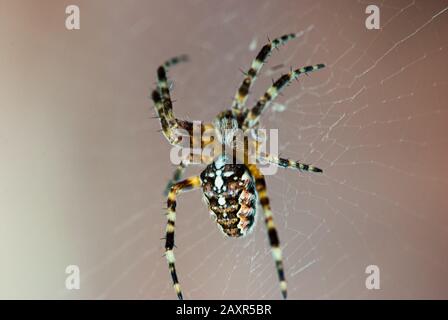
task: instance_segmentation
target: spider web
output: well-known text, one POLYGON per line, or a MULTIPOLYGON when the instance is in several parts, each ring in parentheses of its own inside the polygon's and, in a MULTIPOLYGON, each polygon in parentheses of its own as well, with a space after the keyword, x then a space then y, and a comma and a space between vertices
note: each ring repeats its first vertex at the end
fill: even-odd
MULTIPOLYGON (((304 2, 276 7, 269 1, 251 8, 230 3, 213 12, 204 2, 192 2, 193 7, 206 6, 209 13, 198 21, 185 38, 201 48, 201 54, 190 64, 173 73, 175 98, 183 101, 176 110, 186 118, 212 119, 217 112, 230 104, 230 98, 243 76, 233 74, 240 67, 244 69, 269 36, 280 35, 295 29, 307 31, 301 38, 274 53, 252 92, 256 98, 269 86, 270 79, 288 71, 289 67, 324 62, 328 65, 327 69, 305 77, 287 89, 271 110, 264 115, 264 127, 280 129, 280 149, 282 155, 324 168, 324 175, 313 175, 280 170, 276 175, 267 177, 269 194, 282 243, 290 298, 388 298, 447 297, 446 271, 448 271, 446 201, 442 191, 447 188, 448 178, 442 165, 447 156, 446 61, 447 2, 427 3, 417 1, 379 2, 381 13, 381 30, 367 30, 364 26, 366 2, 351 2, 335 5, 328 2, 304 2), (365 286, 365 268, 373 263, 381 269, 381 290, 368 291, 365 286), (227 36, 238 41, 220 43, 227 36), (195 106, 185 112, 182 104, 195 106)), ((189 298, 235 298, 276 299, 281 297, 263 223, 260 219, 253 233, 243 240, 225 239, 207 216, 206 209, 198 204, 200 195, 192 193, 179 198, 176 240, 177 266, 185 296, 189 298)), ((98 297, 115 297, 120 284, 127 281, 131 272, 141 264, 146 265, 150 276, 143 277, 134 294, 142 298, 174 298, 160 248, 150 248, 137 259, 126 263, 116 280, 99 293, 98 297)), ((164 219, 154 219, 154 225, 149 231, 146 226, 119 248, 111 262, 122 258, 127 246, 133 246, 147 232, 162 234, 164 219)), ((154 215, 161 210, 157 205, 142 211, 129 224, 139 223, 148 209, 154 215)), ((186 175, 198 173, 199 168, 191 168, 186 175)))
MULTIPOLYGON (((283 248, 290 298, 386 298, 447 297, 446 272, 448 268, 446 234, 448 222, 445 212, 447 205, 441 191, 447 187, 448 178, 442 164, 447 159, 446 102, 446 60, 447 2, 430 4, 416 1, 381 2, 381 31, 369 31, 364 26, 366 2, 349 2, 336 6, 327 3, 303 2, 286 11, 267 2, 252 9, 242 23, 247 8, 233 9, 230 4, 200 20, 186 38, 202 48, 206 63, 197 62, 172 74, 176 98, 196 107, 178 113, 190 118, 210 119, 225 106, 222 92, 230 98, 242 77, 229 74, 223 69, 245 68, 269 35, 279 35, 293 30, 308 30, 301 38, 274 53, 254 89, 253 96, 258 97, 271 81, 292 66, 326 62, 327 70, 314 73, 288 88, 271 111, 264 114, 264 127, 280 129, 280 149, 282 155, 324 167, 324 175, 304 174, 280 170, 277 175, 268 177, 268 189, 283 248), (365 269, 370 264, 379 265, 381 272, 381 290, 372 292, 365 288, 365 269), (220 39, 228 34, 238 40, 231 45, 219 45, 220 39), (202 85, 208 87, 203 96, 196 96, 202 85), (206 102, 221 101, 207 108, 206 102)), ((253 233, 243 240, 225 239, 207 216, 206 209, 198 206, 200 195, 193 193, 179 197, 176 258, 181 283, 187 298, 236 298, 275 299, 281 297, 263 223, 259 220, 253 233)), ((161 257, 160 245, 149 249, 123 265, 117 277, 96 293, 101 298, 120 296, 119 285, 129 280, 133 271, 146 264, 148 272, 131 296, 145 298, 174 298, 165 262, 161 257)), ((141 211, 126 222, 123 229, 138 223, 141 229, 98 266, 99 270, 125 257, 125 252, 142 240, 147 232, 163 235, 164 217, 155 219, 152 229, 139 224, 148 211, 155 215, 162 209, 156 205, 141 211)), ((198 172, 199 168, 191 168, 186 176, 198 172)), ((205 4, 192 2, 193 7, 205 4)))
MULTIPOLYGON (((96 101, 110 109, 93 106, 88 110, 93 118, 86 128, 97 127, 99 121, 110 124, 109 140, 85 135, 84 140, 95 139, 95 155, 104 161, 98 170, 92 170, 90 158, 84 160, 83 174, 76 200, 89 202, 71 214, 71 228, 66 237, 74 249, 56 261, 58 271, 70 263, 80 264, 82 277, 82 291, 67 291, 59 283, 48 295, 66 298, 112 298, 175 299, 163 251, 165 220, 161 192, 174 167, 168 163, 169 147, 155 131, 160 125, 148 119, 149 99, 143 97, 159 63, 171 55, 188 52, 192 61, 171 71, 175 112, 180 118, 210 120, 220 111, 230 106, 232 97, 243 77, 238 69, 245 69, 266 40, 286 33, 303 30, 305 34, 273 53, 254 86, 249 105, 278 77, 290 68, 324 62, 328 67, 303 78, 289 86, 262 119, 263 127, 279 129, 280 151, 282 156, 313 164, 325 170, 321 176, 280 169, 275 176, 267 176, 267 187, 283 251, 290 299, 361 298, 448 298, 448 244, 447 189, 448 177, 445 165, 448 159, 447 61, 448 1, 401 1, 377 1, 381 15, 381 30, 367 30, 365 8, 370 2, 356 1, 228 1, 224 3, 197 1, 149 3, 131 0, 125 8, 121 3, 82 2, 83 27, 113 45, 113 53, 99 45, 93 55, 102 57, 110 84, 97 87, 96 101), (366 290, 367 265, 377 265, 381 271, 381 290, 366 290), (122 70, 131 72, 122 78, 122 70)), ((253 232, 244 239, 225 239, 209 216, 198 191, 179 196, 177 208, 176 237, 176 266, 185 297, 189 299, 279 299, 280 292, 261 212, 253 232)), ((199 174, 201 167, 189 167, 185 176, 199 174)))

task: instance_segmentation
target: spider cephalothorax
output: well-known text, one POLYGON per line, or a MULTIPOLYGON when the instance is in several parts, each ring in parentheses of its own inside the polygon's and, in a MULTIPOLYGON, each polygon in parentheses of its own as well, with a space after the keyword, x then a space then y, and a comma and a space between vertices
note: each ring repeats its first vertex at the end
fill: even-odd
POLYGON ((200 174, 204 196, 204 199, 209 208, 210 213, 226 235, 232 237, 237 237, 244 236, 250 230, 254 223, 257 196, 255 189, 255 182, 248 169, 244 164, 239 164, 227 163, 227 157, 221 154, 213 163, 208 165, 204 171, 200 174))
POLYGON ((288 159, 279 158, 274 155, 263 153, 255 141, 252 155, 245 139, 243 144, 235 143, 235 134, 239 131, 245 134, 257 135, 260 115, 286 86, 303 74, 323 68, 323 64, 303 67, 282 75, 264 94, 252 108, 247 108, 245 104, 251 88, 260 70, 272 51, 297 36, 297 34, 289 34, 275 39, 263 46, 245 75, 244 79, 235 96, 232 108, 219 113, 212 124, 201 124, 201 137, 194 137, 193 122, 177 119, 174 115, 166 73, 169 67, 186 60, 186 56, 174 57, 157 69, 157 87, 151 95, 165 136, 172 145, 179 145, 181 140, 178 134, 180 129, 189 134, 191 146, 198 142, 203 151, 214 142, 219 145, 218 151, 229 145, 232 152, 231 158, 221 151, 211 156, 205 153, 201 153, 201 163, 208 165, 200 175, 181 180, 185 167, 192 162, 192 154, 181 161, 166 189, 167 199, 167 219, 165 252, 174 287, 179 299, 183 297, 178 280, 173 249, 176 214, 176 198, 179 193, 187 190, 202 188, 204 200, 209 207, 209 211, 225 235, 234 238, 246 235, 254 226, 257 203, 261 206, 283 297, 286 298, 287 290, 283 267, 282 253, 267 194, 265 178, 257 166, 258 161, 266 162, 282 167, 311 172, 323 172, 319 168, 288 159), (211 139, 203 134, 208 130, 212 130, 216 139, 211 139), (239 147, 243 147, 243 157, 237 157, 239 147), (248 161, 255 158, 256 162, 248 161))
POLYGON ((218 142, 224 145, 231 145, 237 131, 242 129, 242 123, 239 123, 237 118, 232 114, 231 110, 227 110, 222 112, 214 119, 213 124, 216 136, 217 136, 218 142))

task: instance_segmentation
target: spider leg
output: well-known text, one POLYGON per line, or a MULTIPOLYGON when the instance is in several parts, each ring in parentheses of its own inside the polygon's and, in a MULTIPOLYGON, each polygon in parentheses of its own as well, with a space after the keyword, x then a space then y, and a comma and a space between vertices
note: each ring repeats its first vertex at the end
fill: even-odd
POLYGON ((192 136, 192 122, 177 119, 174 115, 172 102, 167 77, 167 72, 170 67, 182 62, 187 61, 187 57, 185 55, 172 58, 159 67, 157 71, 157 89, 152 92, 152 99, 154 103, 157 115, 160 119, 162 130, 165 136, 171 144, 179 144, 181 137, 175 132, 179 129, 182 129, 186 131, 192 136))
POLYGON ((160 120, 162 131, 164 135, 170 143, 174 145, 179 143, 181 138, 177 135, 176 130, 178 126, 176 119, 173 118, 166 114, 166 110, 164 108, 164 104, 158 91, 154 90, 152 93, 152 99, 154 103, 157 115, 160 120))
POLYGON ((260 155, 259 158, 266 161, 276 165, 280 167, 287 168, 291 168, 296 169, 300 171, 305 171, 310 172, 321 173, 324 171, 323 170, 319 168, 312 165, 301 163, 301 162, 288 159, 275 157, 269 154, 263 154, 265 155, 260 155))
POLYGON ((273 50, 285 44, 290 40, 295 38, 302 33, 296 34, 290 34, 284 35, 269 42, 268 44, 264 45, 256 57, 252 62, 250 69, 245 73, 245 77, 241 85, 235 95, 234 100, 232 107, 232 111, 235 116, 239 115, 244 108, 245 110, 245 103, 247 99, 250 89, 262 67, 273 50))
MULTIPOLYGON (((172 177, 167 184, 164 191, 164 196, 167 196, 172 186, 181 179, 184 173, 187 166, 191 164, 205 164, 207 165, 214 161, 212 157, 201 152, 200 159, 200 163, 194 162, 194 155, 191 153, 184 157, 180 162, 175 169, 172 177)), ((203 151, 205 146, 211 143, 204 135, 202 141, 201 151, 203 151)))
POLYGON ((260 203, 262 207, 264 213, 265 225, 266 225, 272 253, 275 263, 280 284, 280 288, 282 293, 283 298, 287 298, 287 284, 285 279, 282 256, 282 252, 280 246, 279 240, 273 219, 273 217, 267 193, 265 178, 256 165, 248 165, 249 170, 253 176, 255 180, 256 189, 258 194, 260 203))
POLYGON ((172 177, 168 183, 164 191, 164 196, 168 196, 169 192, 174 184, 179 181, 182 177, 186 167, 188 166, 189 162, 185 160, 181 160, 181 161, 175 170, 172 177))
POLYGON ((258 101, 254 107, 249 111, 244 121, 243 126, 244 129, 250 128, 254 126, 258 123, 259 118, 262 113, 269 105, 278 95, 283 89, 302 74, 318 70, 323 68, 326 66, 323 64, 316 64, 318 65, 307 66, 294 70, 282 76, 277 80, 273 84, 258 101))
POLYGON ((173 250, 174 244, 174 237, 176 214, 175 210, 176 208, 176 197, 178 193, 196 188, 197 188, 201 185, 200 176, 193 176, 182 181, 178 182, 172 186, 170 191, 168 195, 167 204, 167 219, 166 234, 165 255, 167 259, 170 273, 173 281, 173 286, 177 295, 180 300, 184 299, 183 298, 177 275, 175 265, 175 259, 173 250))
POLYGON ((168 60, 158 68, 157 73, 157 88, 162 98, 165 112, 168 116, 174 118, 172 108, 172 103, 170 93, 170 89, 168 84, 167 75, 169 68, 179 63, 188 61, 188 58, 185 54, 180 56, 174 57, 168 60))

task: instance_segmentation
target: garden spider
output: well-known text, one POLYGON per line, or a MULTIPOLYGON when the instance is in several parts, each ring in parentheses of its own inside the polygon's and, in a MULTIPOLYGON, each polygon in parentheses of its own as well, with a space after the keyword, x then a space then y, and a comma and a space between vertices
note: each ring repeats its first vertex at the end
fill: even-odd
MULTIPOLYGON (((244 236, 253 226, 258 201, 262 208, 271 248, 277 271, 283 298, 287 297, 287 286, 285 278, 281 250, 267 194, 265 178, 256 164, 249 163, 246 147, 242 164, 230 163, 226 154, 220 153, 212 157, 202 156, 201 163, 208 165, 201 174, 179 181, 185 168, 190 163, 191 155, 181 161, 167 187, 167 218, 165 252, 175 291, 179 299, 183 298, 175 267, 174 242, 176 197, 181 192, 202 187, 204 199, 212 216, 226 236, 237 237, 244 236)), ((260 115, 286 86, 300 75, 323 68, 324 64, 302 67, 280 76, 250 110, 245 105, 249 92, 260 70, 273 50, 295 38, 297 34, 289 34, 275 39, 264 45, 254 60, 235 96, 231 109, 219 113, 212 124, 201 124, 201 131, 212 130, 216 133, 217 141, 201 137, 201 149, 214 142, 222 146, 232 144, 232 133, 236 130, 241 130, 246 133, 253 132, 258 128, 260 115)), ((156 112, 160 120, 163 134, 172 145, 179 145, 181 138, 178 134, 180 130, 186 131, 193 142, 193 122, 176 119, 174 115, 166 73, 171 66, 187 60, 186 55, 170 59, 157 69, 157 87, 152 93, 152 99, 155 105, 156 112)), ((260 153, 256 147, 256 159, 282 167, 312 172, 323 172, 319 168, 299 162, 260 153)))

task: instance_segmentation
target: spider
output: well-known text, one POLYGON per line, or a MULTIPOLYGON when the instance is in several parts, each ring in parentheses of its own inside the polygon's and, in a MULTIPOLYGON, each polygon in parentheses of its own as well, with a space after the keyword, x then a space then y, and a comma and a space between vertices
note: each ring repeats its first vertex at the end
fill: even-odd
MULTIPOLYGON (((181 180, 184 171, 191 161, 191 155, 181 160, 168 184, 165 194, 167 198, 167 221, 165 243, 165 253, 176 294, 179 299, 183 299, 182 293, 175 267, 174 240, 176 213, 176 199, 179 193, 189 190, 202 188, 203 198, 212 217, 226 236, 235 238, 244 236, 253 228, 258 202, 261 206, 283 298, 287 298, 287 284, 285 279, 282 254, 267 193, 265 178, 256 164, 249 163, 246 150, 244 150, 244 158, 241 163, 231 163, 228 156, 221 152, 213 157, 201 156, 201 163, 207 165, 201 174, 181 180)), ((248 108, 245 104, 252 86, 262 67, 273 50, 278 48, 297 36, 299 34, 287 34, 268 42, 259 52, 245 75, 244 79, 236 93, 231 108, 218 114, 212 124, 201 123, 201 132, 213 129, 218 140, 214 142, 223 146, 229 144, 231 133, 236 130, 241 130, 246 133, 253 132, 258 128, 261 114, 286 86, 301 75, 324 68, 324 64, 312 65, 293 70, 277 79, 252 108, 248 108)), ((163 134, 172 145, 180 145, 179 130, 186 131, 193 141, 193 122, 177 119, 174 115, 167 75, 168 69, 172 66, 188 60, 187 56, 183 55, 168 60, 157 69, 157 88, 151 93, 157 115, 160 121, 163 134)), ((279 167, 296 169, 302 171, 321 173, 321 169, 304 163, 260 153, 256 147, 256 159, 279 167)), ((201 136, 201 149, 213 142, 201 136)))

